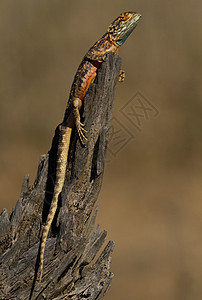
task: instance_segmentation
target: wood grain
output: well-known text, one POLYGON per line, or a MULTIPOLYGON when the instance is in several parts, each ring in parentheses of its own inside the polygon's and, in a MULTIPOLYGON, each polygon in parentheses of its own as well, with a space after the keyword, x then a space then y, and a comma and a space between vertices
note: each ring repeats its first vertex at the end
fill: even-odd
POLYGON ((102 251, 100 255, 97 255, 106 238, 106 231, 100 232, 98 225, 95 229, 95 223, 97 211, 96 203, 102 182, 104 167, 104 162, 108 140, 108 133, 112 116, 112 110, 115 86, 117 82, 121 64, 121 58, 117 55, 109 54, 98 73, 96 80, 90 87, 86 95, 82 113, 81 121, 85 123, 85 128, 88 132, 88 140, 85 146, 82 145, 75 131, 73 131, 64 186, 59 201, 59 206, 47 240, 45 252, 43 277, 40 286, 35 279, 35 272, 38 267, 37 257, 42 226, 46 219, 50 205, 54 185, 55 163, 57 148, 58 130, 56 129, 51 148, 48 155, 41 155, 35 182, 31 188, 29 184, 29 175, 25 176, 20 197, 10 216, 5 208, 0 216, 0 299, 102 299, 109 287, 113 275, 110 271, 110 262, 114 245, 114 241, 109 241, 102 251))

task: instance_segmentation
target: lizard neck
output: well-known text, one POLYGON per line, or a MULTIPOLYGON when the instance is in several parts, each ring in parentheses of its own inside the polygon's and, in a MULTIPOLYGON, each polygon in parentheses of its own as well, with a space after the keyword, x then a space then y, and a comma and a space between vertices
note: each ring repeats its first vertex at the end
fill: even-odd
POLYGON ((106 33, 103 37, 94 44, 89 50, 86 55, 86 58, 91 60, 94 61, 103 62, 107 54, 111 52, 113 53, 117 53, 118 51, 119 45, 117 45, 115 41, 113 41, 110 34, 106 33))
POLYGON ((109 43, 115 46, 115 48, 117 48, 118 50, 119 46, 114 39, 112 34, 111 34, 107 32, 107 34, 106 32, 102 38, 106 39, 109 43))

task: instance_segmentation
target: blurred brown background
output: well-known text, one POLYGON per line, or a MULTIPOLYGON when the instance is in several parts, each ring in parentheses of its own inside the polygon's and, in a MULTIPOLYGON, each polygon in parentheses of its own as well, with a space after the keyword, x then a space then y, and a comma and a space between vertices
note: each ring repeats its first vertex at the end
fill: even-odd
POLYGON ((5 207, 10 211, 18 199, 24 174, 29 173, 33 183, 40 155, 49 150, 55 127, 62 120, 66 101, 75 71, 85 52, 104 33, 111 21, 124 11, 139 11, 143 16, 141 22, 120 50, 126 75, 125 83, 117 86, 114 110, 114 116, 136 137, 106 164, 103 186, 99 199, 99 216, 97 221, 108 231, 108 238, 116 241, 111 270, 115 273, 111 288, 104 299, 151 300, 194 300, 202 299, 202 246, 201 157, 202 145, 201 140, 202 110, 201 96, 202 32, 202 1, 174 0, 168 1, 152 0, 99 1, 31 0, 0 0, 0 36, 1 40, 0 57, 0 161, 1 169, 0 176, 1 208, 5 207), (159 116, 142 120, 140 133, 119 111, 139 90, 159 111, 159 116))

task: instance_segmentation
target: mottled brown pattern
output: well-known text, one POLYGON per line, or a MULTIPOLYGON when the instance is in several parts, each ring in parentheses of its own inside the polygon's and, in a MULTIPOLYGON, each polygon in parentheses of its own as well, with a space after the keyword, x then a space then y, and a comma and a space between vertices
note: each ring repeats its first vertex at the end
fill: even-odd
POLYGON ((78 98, 82 100, 84 100, 85 94, 88 89, 91 82, 95 77, 96 75, 97 67, 90 61, 85 57, 79 66, 74 79, 71 90, 70 95, 70 99, 78 98))
POLYGON ((110 52, 117 53, 118 51, 118 47, 120 47, 111 41, 110 40, 110 35, 106 34, 106 35, 95 43, 89 50, 86 55, 87 58, 93 60, 95 60, 101 62, 105 59, 106 55, 110 52))
POLYGON ((119 46, 116 42, 117 40, 118 42, 120 31, 124 40, 127 38, 127 27, 131 33, 131 20, 137 22, 135 18, 140 17, 140 15, 135 13, 124 13, 119 16, 110 26, 106 34, 92 46, 84 57, 76 73, 71 89, 68 105, 71 105, 71 112, 68 116, 66 111, 63 122, 60 128, 60 134, 58 148, 57 159, 56 178, 53 196, 47 220, 42 233, 40 248, 40 277, 39 282, 41 281, 43 270, 43 262, 46 242, 49 230, 57 209, 58 198, 62 190, 65 178, 66 167, 69 147, 71 134, 73 126, 75 125, 81 142, 84 143, 87 138, 85 136, 86 130, 82 127, 84 126, 80 121, 80 116, 79 111, 88 89, 90 85, 96 77, 97 72, 108 53, 117 53, 119 46))

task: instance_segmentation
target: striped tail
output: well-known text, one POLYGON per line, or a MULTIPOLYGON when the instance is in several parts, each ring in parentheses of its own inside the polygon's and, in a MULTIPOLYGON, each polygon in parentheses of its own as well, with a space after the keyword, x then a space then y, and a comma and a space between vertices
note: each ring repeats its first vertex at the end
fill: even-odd
POLYGON ((67 127, 61 124, 60 129, 60 133, 58 145, 57 160, 56 173, 56 177, 53 196, 51 203, 50 209, 47 218, 46 223, 43 229, 40 246, 39 259, 40 259, 39 263, 40 275, 39 282, 40 284, 42 278, 43 272, 43 267, 44 259, 45 247, 48 234, 54 217, 57 209, 58 199, 59 196, 62 190, 65 178, 66 169, 70 140, 72 129, 71 127, 67 127))

